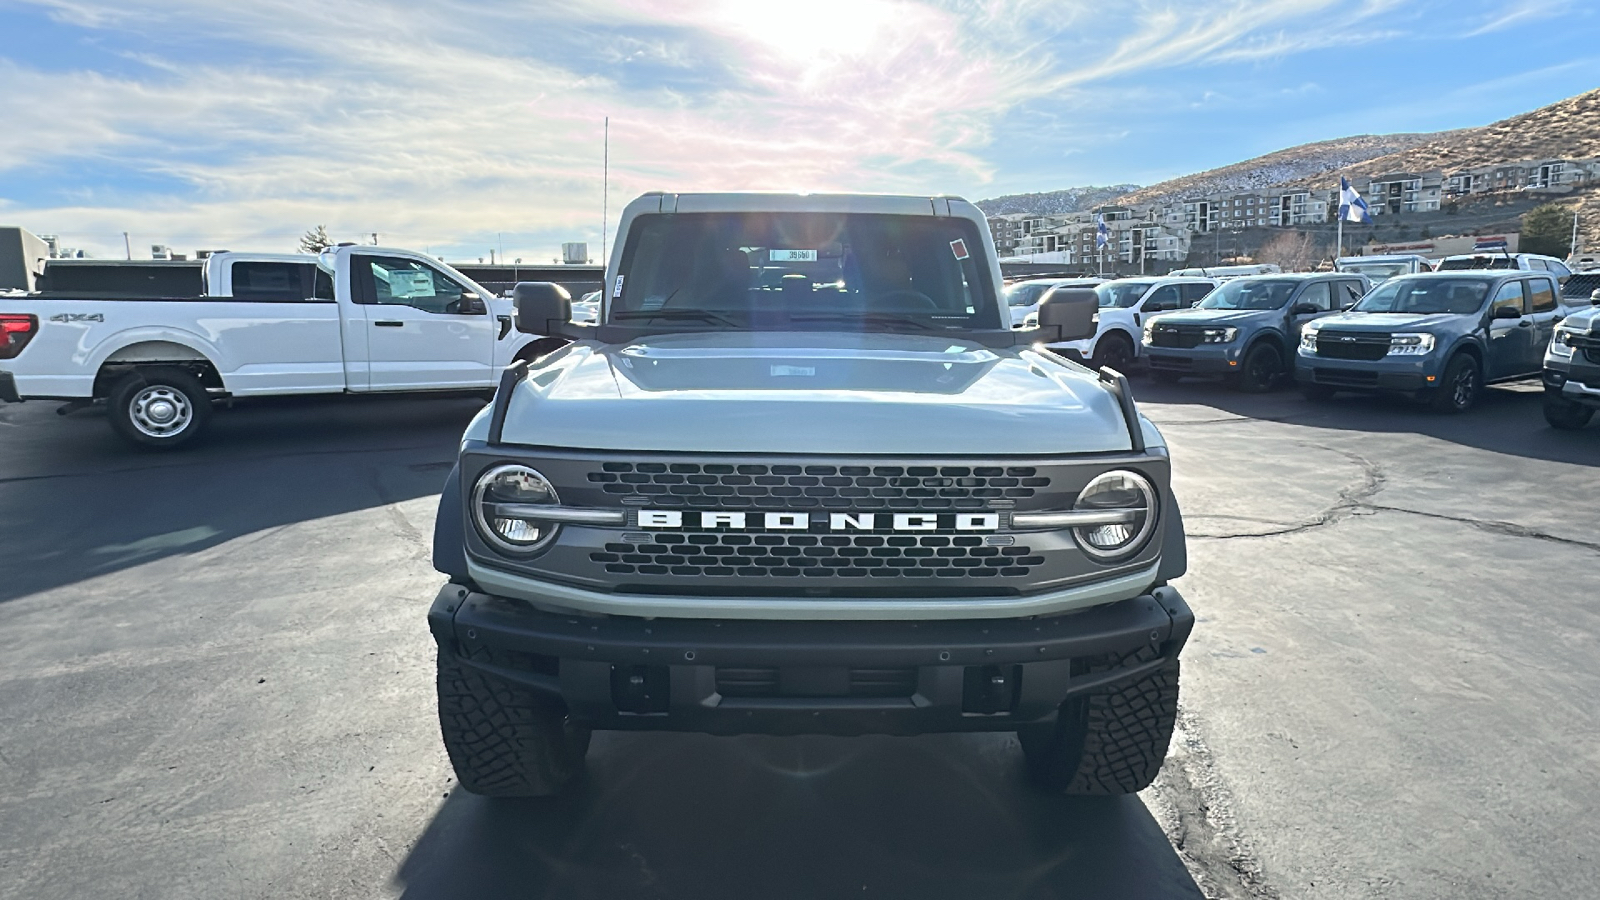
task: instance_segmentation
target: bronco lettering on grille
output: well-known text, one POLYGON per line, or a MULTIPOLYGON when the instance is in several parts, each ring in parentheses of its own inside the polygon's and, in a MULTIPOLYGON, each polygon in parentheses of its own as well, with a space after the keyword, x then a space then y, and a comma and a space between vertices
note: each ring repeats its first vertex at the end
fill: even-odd
POLYGON ((638 528, 671 529, 801 531, 870 531, 923 532, 948 531, 979 532, 998 531, 1001 517, 996 513, 823 513, 787 512, 747 513, 743 512, 659 510, 644 509, 639 511, 638 528))

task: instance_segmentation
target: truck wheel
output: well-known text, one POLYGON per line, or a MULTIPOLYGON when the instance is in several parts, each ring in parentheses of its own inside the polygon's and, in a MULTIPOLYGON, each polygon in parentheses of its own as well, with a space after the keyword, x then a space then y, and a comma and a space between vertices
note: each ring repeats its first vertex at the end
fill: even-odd
POLYGON ((1336 389, 1330 386, 1311 383, 1301 383, 1300 390, 1305 399, 1315 402, 1321 402, 1329 400, 1335 395, 1336 389))
POLYGON ((1433 390, 1429 405, 1437 412, 1458 413, 1467 411, 1475 405, 1481 392, 1481 377, 1476 359, 1462 352, 1451 360, 1445 369, 1440 387, 1433 390))
POLYGON ((1119 372, 1126 374, 1134 360, 1134 351, 1130 341, 1120 333, 1114 332, 1102 338, 1095 348, 1091 360, 1091 368, 1097 371, 1104 366, 1119 372))
POLYGON ((491 797, 534 797, 558 794, 581 770, 590 739, 590 729, 571 724, 562 705, 510 682, 488 676, 461 664, 455 654, 440 648, 437 665, 439 719, 444 743, 461 787, 473 793, 491 797))
POLYGON ((1592 417, 1594 410, 1589 407, 1554 396, 1547 392, 1544 398, 1543 409, 1545 419, 1554 428, 1565 430, 1577 430, 1587 425, 1592 417))
POLYGON ((159 449, 173 449, 188 443, 202 432, 210 420, 212 407, 208 392, 198 379, 182 369, 166 367, 153 367, 134 371, 115 384, 108 395, 109 422, 118 434, 140 446, 159 449))
POLYGON ((1284 373, 1282 355, 1275 345, 1263 342, 1250 349, 1246 354, 1241 364, 1236 384, 1238 390, 1248 393, 1265 393, 1273 388, 1284 373))
MULTIPOLYGON (((1148 786, 1158 773, 1165 758, 1175 722, 1179 689, 1179 661, 1173 661, 1137 680, 1107 692, 1069 700, 1062 705, 1055 725, 1019 733, 1030 777, 1039 787, 1072 795, 1113 795, 1134 793, 1148 786)), ((1154 648, 1145 648, 1113 661, 1109 666, 1094 667, 1089 674, 1124 665, 1134 665, 1156 658, 1154 648)))

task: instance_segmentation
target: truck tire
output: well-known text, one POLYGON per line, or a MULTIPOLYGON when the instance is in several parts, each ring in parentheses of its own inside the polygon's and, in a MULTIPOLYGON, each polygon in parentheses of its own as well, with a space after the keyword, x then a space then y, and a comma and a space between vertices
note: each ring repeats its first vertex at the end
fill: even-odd
POLYGON ((571 724, 562 705, 512 683, 489 676, 461 664, 455 654, 442 648, 438 652, 437 677, 439 719, 444 743, 458 780, 466 791, 489 797, 537 797, 557 794, 580 772, 590 739, 590 729, 571 724))
POLYGON ((125 376, 113 386, 108 396, 108 420, 116 433, 139 446, 156 449, 174 449, 190 443, 205 429, 213 412, 209 394, 200 380, 188 372, 174 367, 139 368, 125 376))
POLYGON ((1432 391, 1429 404, 1434 411, 1444 413, 1459 413, 1469 411, 1477 402, 1482 392, 1482 381, 1480 369, 1476 359, 1465 353, 1460 353, 1447 364, 1439 387, 1432 391))
POLYGON ((1543 403, 1543 413, 1548 424, 1555 428, 1565 430, 1576 430, 1585 427, 1591 419, 1594 412, 1592 408, 1560 398, 1559 395, 1552 396, 1552 392, 1546 392, 1543 403))
POLYGON ((1239 390, 1246 393, 1264 393, 1272 390, 1284 374, 1283 354, 1275 344, 1263 341, 1247 351, 1242 361, 1234 386, 1239 390))
MULTIPOLYGON (((1166 756, 1176 717, 1179 688, 1179 663, 1176 659, 1139 679, 1104 692, 1069 700, 1062 705, 1055 725, 1019 732, 1030 779, 1041 788, 1081 796, 1102 796, 1134 793, 1148 786, 1155 778, 1166 756)), ((1154 648, 1144 648, 1090 669, 1087 675, 1117 667, 1140 664, 1157 658, 1154 648)))
POLYGON ((1114 331, 1102 337, 1094 349, 1091 360, 1091 368, 1096 371, 1103 367, 1107 367, 1124 374, 1128 372, 1134 360, 1135 352, 1131 341, 1122 333, 1114 331))

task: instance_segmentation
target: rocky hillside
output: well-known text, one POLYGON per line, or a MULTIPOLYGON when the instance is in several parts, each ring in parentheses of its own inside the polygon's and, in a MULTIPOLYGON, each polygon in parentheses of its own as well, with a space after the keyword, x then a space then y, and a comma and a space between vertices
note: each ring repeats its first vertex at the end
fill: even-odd
POLYGON ((988 215, 999 215, 1017 213, 1026 213, 1048 215, 1059 215, 1087 210, 1139 189, 1134 183, 1101 187, 1095 186, 1079 187, 1047 192, 1010 195, 979 201, 975 204, 988 215))
POLYGON ((1324 188, 1337 183, 1338 173, 1354 172, 1354 167, 1371 160, 1388 157, 1460 132, 1439 132, 1355 136, 1300 145, 1227 166, 1159 183, 1124 195, 1116 202, 1128 204, 1143 204, 1209 195, 1224 195, 1265 189, 1274 185, 1309 183, 1324 188))

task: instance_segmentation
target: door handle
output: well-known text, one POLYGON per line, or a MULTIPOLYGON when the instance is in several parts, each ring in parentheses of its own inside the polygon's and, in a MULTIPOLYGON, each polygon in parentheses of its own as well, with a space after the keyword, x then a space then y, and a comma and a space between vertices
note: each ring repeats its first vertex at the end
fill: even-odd
POLYGON ((404 327, 404 321, 391 320, 377 320, 372 323, 379 327, 404 327))

